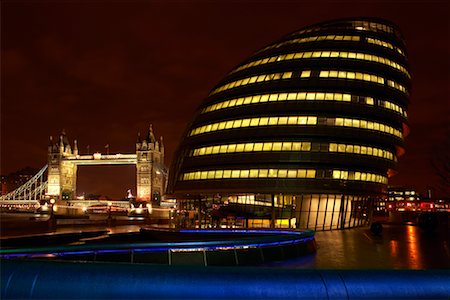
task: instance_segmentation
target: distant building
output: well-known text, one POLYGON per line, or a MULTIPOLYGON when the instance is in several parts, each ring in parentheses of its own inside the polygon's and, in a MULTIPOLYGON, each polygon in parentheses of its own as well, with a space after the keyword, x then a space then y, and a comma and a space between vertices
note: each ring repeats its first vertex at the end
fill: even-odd
POLYGON ((5 195, 10 192, 21 186, 30 180, 39 170, 31 167, 26 167, 10 174, 1 176, 2 191, 2 195, 5 195))
POLYGON ((428 190, 425 196, 422 195, 413 188, 412 187, 396 186, 390 186, 387 191, 387 198, 379 201, 376 207, 376 211, 387 211, 385 212, 394 211, 450 211, 450 203, 449 199, 440 198, 436 199, 431 197, 432 195, 430 190, 428 190))
MULTIPOLYGON (((384 209, 401 211, 408 210, 420 210, 421 201, 421 197, 419 193, 414 189, 410 187, 399 187, 389 186, 387 192, 388 195, 386 203, 384 203, 384 209)), ((383 207, 382 202, 379 208, 381 210, 383 207)))
POLYGON ((311 228, 317 230, 344 228, 365 224, 372 199, 381 195, 386 188, 389 177, 395 174, 397 158, 404 153, 404 138, 408 133, 407 112, 410 84, 410 75, 404 42, 398 29, 393 23, 378 19, 360 18, 320 23, 290 34, 260 50, 235 68, 214 88, 200 106, 179 147, 171 169, 168 190, 177 200, 179 210, 186 212, 188 226, 227 226, 311 228))

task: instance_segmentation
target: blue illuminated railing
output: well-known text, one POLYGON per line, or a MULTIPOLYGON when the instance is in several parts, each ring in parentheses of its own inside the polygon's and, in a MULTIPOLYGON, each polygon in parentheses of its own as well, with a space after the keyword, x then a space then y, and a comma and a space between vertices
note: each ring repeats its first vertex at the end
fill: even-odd
MULTIPOLYGON (((134 262, 134 255, 142 253, 152 253, 167 252, 169 256, 167 264, 171 264, 173 252, 204 252, 205 258, 203 263, 208 266, 208 258, 206 252, 223 251, 244 251, 250 249, 264 249, 276 247, 284 248, 289 246, 310 245, 307 250, 299 251, 295 251, 294 255, 286 255, 283 253, 278 254, 278 259, 282 259, 286 256, 296 256, 313 252, 315 251, 314 237, 314 232, 310 230, 304 231, 268 230, 180 230, 176 232, 170 231, 166 231, 167 234, 171 233, 181 236, 187 236, 203 239, 194 241, 156 242, 124 243, 105 243, 70 245, 64 246, 5 249, 0 249, 0 258, 7 259, 22 257, 23 258, 65 258, 69 256, 87 256, 91 255, 95 258, 104 254, 116 254, 131 255, 130 260, 134 262)), ((236 258, 235 264, 241 264, 243 259, 236 258)), ((262 261, 267 260, 261 251, 262 261)), ((164 231, 158 232, 158 234, 165 235, 164 231)))

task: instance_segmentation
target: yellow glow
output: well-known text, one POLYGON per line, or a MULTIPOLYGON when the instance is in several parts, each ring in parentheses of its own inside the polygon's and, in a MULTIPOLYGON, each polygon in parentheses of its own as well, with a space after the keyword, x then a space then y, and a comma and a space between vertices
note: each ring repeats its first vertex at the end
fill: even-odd
POLYGON ((374 23, 376 22, 360 21, 355 21, 351 23, 353 23, 353 27, 358 30, 368 30, 377 32, 378 31, 383 31, 389 33, 393 33, 394 31, 395 30, 391 27, 384 24, 374 23))
MULTIPOLYGON (((192 129, 189 134, 191 136, 211 132, 213 128, 218 128, 213 131, 219 130, 230 128, 234 128, 251 127, 251 124, 256 124, 258 119, 259 119, 259 126, 263 126, 267 125, 271 126, 296 125, 317 125, 317 116, 290 116, 288 117, 280 117, 242 119, 226 121, 219 123, 215 123, 206 125, 192 129), (290 120, 297 120, 295 124, 287 124, 288 118, 293 118, 290 120), (221 124, 225 124, 225 126, 221 126, 221 124)), ((399 130, 384 124, 370 121, 346 118, 326 118, 325 122, 327 126, 342 126, 366 129, 383 132, 397 137, 402 138, 402 132, 399 130)), ((210 154, 209 152, 204 154, 210 154)))
MULTIPOLYGON (((376 75, 364 73, 357 72, 341 71, 337 71, 329 70, 331 71, 324 70, 319 72, 319 77, 326 78, 341 78, 367 81, 376 83, 383 84, 385 83, 385 79, 382 77, 376 75)), ((407 93, 406 89, 404 89, 403 92, 407 93)), ((396 86, 402 86, 398 84, 397 84, 396 86)), ((390 81, 392 80, 388 80, 388 82, 390 81)))
POLYGON ((351 127, 374 130, 375 131, 379 131, 396 136, 397 137, 402 138, 402 132, 399 130, 389 126, 375 122, 354 119, 344 118, 337 118, 336 117, 334 126, 340 126, 351 127))
POLYGON ((244 178, 315 178, 316 170, 307 169, 309 170, 303 169, 246 169, 242 170, 218 170, 200 171, 184 173, 181 177, 181 180, 190 180, 209 179, 244 178), (202 178, 201 174, 206 174, 207 172, 210 176, 202 178))
MULTIPOLYGON (((292 77, 292 72, 283 72, 281 73, 276 73, 254 76, 242 79, 228 83, 217 88, 213 90, 210 94, 211 95, 212 95, 219 92, 237 87, 249 84, 254 83, 277 80, 284 79, 288 79, 292 77)), ((301 77, 305 77, 308 71, 304 71, 301 73, 305 72, 305 76, 301 77)))
POLYGON ((242 119, 223 121, 224 122, 210 124, 195 128, 188 134, 191 136, 205 133, 224 129, 237 128, 247 127, 251 127, 255 126, 254 124, 260 124, 256 126, 264 126, 269 125, 269 126, 288 125, 315 125, 317 122, 317 117, 313 116, 290 116, 292 122, 294 120, 298 120, 294 123, 290 124, 287 123, 289 117, 270 117, 242 119))
MULTIPOLYGON (((180 176, 180 180, 186 181, 193 180, 198 180, 227 179, 231 178, 234 179, 259 178, 316 178, 316 169, 245 169, 243 170, 220 170, 198 171, 185 173, 180 176)), ((343 170, 332 170, 332 179, 348 180, 353 181, 367 181, 384 184, 387 184, 387 177, 377 174, 343 170)))
MULTIPOLYGON (((314 36, 310 37, 298 38, 279 43, 266 47, 258 52, 258 53, 266 50, 274 48, 278 48, 282 46, 290 44, 303 43, 318 41, 328 40, 329 41, 359 41, 361 37, 357 36, 352 36, 332 35, 326 35, 322 36, 314 36)), ((295 34, 299 34, 301 32, 299 32, 295 34)))

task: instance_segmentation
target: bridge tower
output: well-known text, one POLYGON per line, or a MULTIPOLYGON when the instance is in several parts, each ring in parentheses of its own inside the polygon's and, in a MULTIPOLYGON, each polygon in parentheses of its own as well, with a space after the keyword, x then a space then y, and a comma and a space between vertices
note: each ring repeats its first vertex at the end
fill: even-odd
POLYGON ((48 185, 46 195, 60 199, 70 199, 76 195, 76 181, 77 165, 70 161, 63 158, 70 156, 78 155, 77 141, 75 139, 73 151, 64 130, 60 136, 58 141, 54 142, 52 137, 50 137, 50 142, 48 148, 48 185))
POLYGON ((141 138, 140 134, 138 134, 138 138, 136 144, 136 157, 137 195, 137 201, 151 201, 155 204, 159 205, 163 192, 164 192, 167 180, 167 172, 164 163, 164 146, 162 136, 158 142, 154 135, 152 125, 150 125, 149 130, 145 138, 141 138))

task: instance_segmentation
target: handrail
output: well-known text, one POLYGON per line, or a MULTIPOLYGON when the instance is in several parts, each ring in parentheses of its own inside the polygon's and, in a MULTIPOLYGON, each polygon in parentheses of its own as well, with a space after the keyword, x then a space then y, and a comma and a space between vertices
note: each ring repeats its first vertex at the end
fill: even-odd
POLYGON ((450 295, 450 270, 311 270, 244 267, 200 267, 160 266, 144 264, 112 263, 86 263, 16 260, 2 260, 1 265, 1 299, 161 299, 448 299, 450 295))

